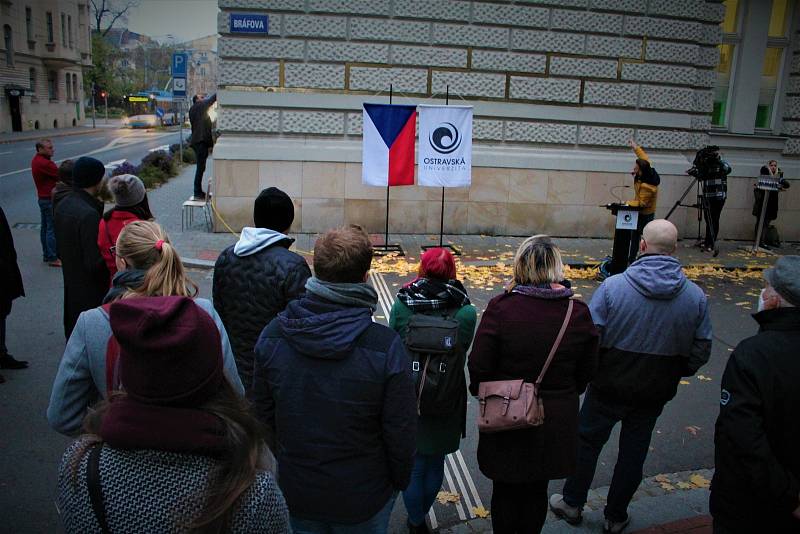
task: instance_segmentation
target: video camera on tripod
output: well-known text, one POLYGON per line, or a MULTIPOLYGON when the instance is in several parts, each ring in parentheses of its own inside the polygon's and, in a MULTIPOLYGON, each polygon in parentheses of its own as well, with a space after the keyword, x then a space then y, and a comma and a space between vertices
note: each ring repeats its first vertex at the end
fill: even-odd
POLYGON ((718 146, 711 145, 697 151, 696 155, 693 161, 693 166, 685 172, 696 179, 701 181, 725 178, 731 173, 732 169, 728 163, 721 159, 718 146))
POLYGON ((731 173, 732 169, 730 165, 720 157, 718 146, 710 145, 697 151, 691 168, 685 172, 694 178, 666 216, 667 220, 679 206, 693 208, 698 210, 698 230, 697 245, 703 247, 700 232, 700 223, 704 218, 708 230, 705 242, 710 242, 714 255, 718 255, 719 251, 716 242, 719 228, 717 228, 719 216, 727 191, 727 176, 731 173), (697 185, 697 203, 690 205, 682 204, 683 200, 695 185, 697 185), (712 206, 716 207, 714 213, 717 217, 712 217, 712 206))

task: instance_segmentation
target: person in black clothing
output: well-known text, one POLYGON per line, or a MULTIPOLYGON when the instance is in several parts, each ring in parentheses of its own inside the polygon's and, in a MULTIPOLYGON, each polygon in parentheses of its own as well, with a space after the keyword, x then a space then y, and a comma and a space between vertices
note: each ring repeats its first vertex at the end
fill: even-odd
POLYGON ((770 222, 777 219, 778 209, 778 192, 785 191, 790 187, 790 183, 783 177, 783 171, 779 168, 776 160, 770 160, 767 165, 760 168, 760 176, 770 176, 778 180, 779 191, 766 191, 755 188, 754 183, 754 201, 752 213, 756 220, 756 231, 757 233, 758 221, 760 217, 765 193, 768 195, 766 209, 762 231, 759 241, 760 245, 766 244, 773 246, 779 246, 779 243, 765 243, 765 235, 770 222))
POLYGON ((189 111, 189 116, 192 130, 191 135, 191 143, 196 155, 196 168, 193 197, 198 200, 205 200, 205 194, 202 187, 202 179, 206 167, 206 163, 209 153, 213 146, 212 122, 208 112, 209 108, 216 102, 216 94, 213 95, 205 100, 198 95, 193 96, 193 104, 189 111))
POLYGON ((800 441, 800 413, 800 359, 797 352, 800 339, 800 256, 784 256, 763 273, 766 284, 759 297, 758 312, 752 316, 760 325, 756 335, 742 341, 729 358, 721 383, 720 411, 715 429, 715 472, 711 487, 710 510, 714 517, 714 534, 741 534, 759 532, 774 534, 800 533, 800 457, 797 452, 800 441))
POLYGON ((715 250, 715 243, 719 237, 719 221, 727 196, 727 175, 719 175, 721 176, 711 179, 701 181, 702 191, 702 196, 701 201, 706 203, 707 210, 706 231, 705 235, 704 248, 707 250, 715 250))
POLYGON ((243 228, 239 241, 222 252, 216 261, 213 282, 213 303, 227 330, 235 356, 238 371, 246 390, 251 390, 255 344, 261 331, 280 312, 284 310, 289 302, 305 294, 305 284, 311 273, 307 263, 301 256, 288 250, 294 240, 286 235, 293 221, 294 215, 293 203, 287 194, 273 186, 262 191, 254 202, 254 226, 243 228))
POLYGON ((101 188, 105 170, 103 163, 91 157, 82 157, 75 162, 73 169, 73 191, 60 201, 55 211, 55 227, 58 255, 63 264, 64 292, 64 325, 65 337, 69 338, 81 312, 100 306, 108 289, 110 275, 98 247, 98 230, 103 210, 103 203, 95 197, 101 188))
MULTIPOLYGON (((21 369, 28 366, 28 362, 17 360, 9 354, 6 345, 6 318, 10 313, 13 300, 24 295, 24 291, 22 279, 17 262, 17 257, 9 225, 2 207, 0 207, 0 369, 21 369)), ((0 384, 6 380, 0 374, 0 384)))

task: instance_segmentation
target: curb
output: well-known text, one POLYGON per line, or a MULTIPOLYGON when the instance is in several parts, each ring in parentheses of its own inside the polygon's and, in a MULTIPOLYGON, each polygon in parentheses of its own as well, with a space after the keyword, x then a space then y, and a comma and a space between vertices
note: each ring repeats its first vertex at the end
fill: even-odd
POLYGON ((111 129, 97 128, 92 129, 87 129, 83 131, 72 131, 61 133, 49 134, 45 134, 33 136, 23 136, 16 138, 0 140, 0 145, 28 141, 33 141, 45 138, 54 138, 90 134, 100 132, 111 129))
MULTIPOLYGON (((685 268, 693 267, 698 268, 704 268, 708 267, 718 269, 729 272, 740 271, 747 271, 760 272, 770 267, 767 265, 758 265, 754 266, 738 265, 697 264, 688 264, 683 266, 685 268)), ((197 258, 186 257, 181 259, 187 268, 209 270, 214 268, 215 261, 201 259, 197 258)), ((567 261, 565 264, 572 268, 579 269, 590 269, 599 267, 597 263, 571 262, 567 261)), ((462 262, 466 265, 481 266, 491 266, 496 264, 496 261, 486 260, 462 262)))

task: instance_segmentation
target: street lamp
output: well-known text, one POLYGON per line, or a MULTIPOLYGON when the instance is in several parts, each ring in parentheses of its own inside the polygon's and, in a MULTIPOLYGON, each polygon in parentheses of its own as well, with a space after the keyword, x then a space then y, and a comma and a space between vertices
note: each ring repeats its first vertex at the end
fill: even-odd
POLYGON ((102 91, 100 96, 104 99, 105 111, 105 124, 108 124, 108 99, 107 101, 108 96, 108 92, 106 91, 102 91))

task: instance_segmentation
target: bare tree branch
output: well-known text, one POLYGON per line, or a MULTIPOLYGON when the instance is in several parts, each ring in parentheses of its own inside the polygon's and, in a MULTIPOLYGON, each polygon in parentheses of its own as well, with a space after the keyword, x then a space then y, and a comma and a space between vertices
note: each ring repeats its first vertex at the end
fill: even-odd
POLYGON ((95 20, 95 29, 101 36, 105 37, 118 21, 126 22, 129 10, 139 6, 139 0, 89 0, 95 20), (103 22, 108 20, 107 25, 103 29, 103 22))

